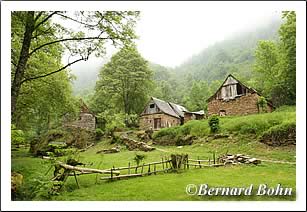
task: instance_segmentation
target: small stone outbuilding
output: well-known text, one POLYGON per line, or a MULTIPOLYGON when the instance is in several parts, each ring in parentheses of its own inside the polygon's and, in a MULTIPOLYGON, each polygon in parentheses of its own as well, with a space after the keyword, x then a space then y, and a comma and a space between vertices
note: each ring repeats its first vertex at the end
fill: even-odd
POLYGON ((230 73, 215 94, 211 96, 208 100, 208 116, 215 114, 220 116, 233 115, 241 115, 254 114, 258 113, 262 111, 268 112, 272 112, 273 108, 274 108, 272 104, 267 100, 267 105, 263 108, 259 107, 258 103, 261 96, 256 90, 245 85, 233 76, 230 73))
POLYGON ((85 129, 90 131, 94 131, 96 127, 96 116, 90 111, 88 107, 82 99, 80 99, 80 109, 79 118, 78 116, 77 120, 68 120, 70 119, 66 116, 64 117, 63 126, 65 127, 69 127, 80 128, 85 129))

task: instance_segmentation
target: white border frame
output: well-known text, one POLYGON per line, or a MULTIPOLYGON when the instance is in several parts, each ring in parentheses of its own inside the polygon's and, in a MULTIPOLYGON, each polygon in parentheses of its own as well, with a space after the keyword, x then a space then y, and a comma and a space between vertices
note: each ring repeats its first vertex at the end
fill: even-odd
POLYGON ((1 181, 1 210, 22 210, 29 211, 52 210, 73 210, 77 211, 82 210, 134 210, 193 210, 276 210, 280 211, 289 210, 306 210, 306 103, 306 7, 306 2, 280 2, 276 1, 264 2, 174 2, 106 2, 70 2, 66 1, 50 2, 38 2, 34 1, 30 2, 25 1, 11 2, 6 1, 1 3, 1 103, 1 181), (297 14, 297 112, 297 161, 299 165, 296 170, 296 181, 297 201, 256 201, 252 202, 244 201, 237 202, 231 201, 206 201, 202 202, 178 201, 138 201, 134 202, 130 201, 122 201, 118 202, 106 201, 58 201, 54 202, 43 201, 39 202, 35 201, 24 201, 22 202, 10 200, 10 168, 11 164, 10 143, 10 65, 10 12, 14 10, 95 10, 99 9, 106 10, 138 10, 142 11, 151 10, 167 10, 171 11, 175 9, 188 10, 200 10, 203 8, 208 8, 219 9, 219 11, 240 7, 246 9, 252 9, 260 6, 265 10, 295 10, 297 14))

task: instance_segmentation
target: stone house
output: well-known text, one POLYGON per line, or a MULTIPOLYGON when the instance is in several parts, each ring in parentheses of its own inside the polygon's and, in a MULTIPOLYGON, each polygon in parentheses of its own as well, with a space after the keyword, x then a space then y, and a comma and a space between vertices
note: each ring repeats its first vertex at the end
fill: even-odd
POLYGON ((201 113, 195 112, 189 112, 185 107, 171 102, 167 102, 156 98, 155 97, 151 97, 150 101, 147 103, 145 108, 141 114, 140 113, 139 124, 141 129, 149 129, 158 130, 162 128, 167 128, 169 127, 181 125, 186 122, 185 117, 187 120, 196 119, 201 117, 201 113))
POLYGON ((267 105, 263 108, 259 107, 258 101, 261 96, 256 90, 245 85, 233 76, 229 74, 218 90, 207 100, 208 104, 208 116, 215 114, 220 116, 233 115, 243 115, 259 113, 263 110, 267 112, 272 112, 273 108, 274 108, 271 102, 267 101, 267 105))
POLYGON ((85 129, 90 131, 94 131, 96 127, 96 116, 90 111, 88 107, 82 99, 80 99, 80 112, 78 117, 77 120, 71 120, 67 117, 69 116, 64 116, 63 126, 66 127, 72 127, 85 129))

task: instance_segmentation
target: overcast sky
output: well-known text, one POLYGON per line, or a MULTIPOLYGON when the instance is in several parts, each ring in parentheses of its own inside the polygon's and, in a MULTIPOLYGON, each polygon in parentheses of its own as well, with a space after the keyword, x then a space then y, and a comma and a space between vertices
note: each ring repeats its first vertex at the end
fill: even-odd
POLYGON ((136 31, 140 38, 137 42, 140 53, 148 60, 166 66, 174 67, 179 65, 193 55, 198 53, 206 47, 226 38, 236 32, 251 28, 258 24, 262 23, 271 17, 279 14, 279 12, 273 11, 246 10, 238 9, 224 10, 221 12, 217 10, 204 9, 202 10, 191 11, 175 10, 171 11, 162 10, 158 12, 153 10, 148 10, 141 13, 141 18, 136 29, 136 31))
MULTIPOLYGON (((162 9, 158 11, 146 9, 141 11, 141 16, 136 28, 136 34, 140 37, 136 42, 139 51, 143 57, 151 62, 170 67, 175 67, 186 61, 187 59, 203 50, 210 45, 229 37, 235 33, 251 29, 257 25, 262 24, 273 17, 280 16, 280 11, 270 10, 263 11, 258 9, 256 10, 238 8, 229 10, 227 9, 220 10, 208 8, 202 8, 190 10, 178 9, 174 8, 174 10, 162 9)), ((81 62, 71 67, 81 69, 90 66, 97 67, 101 62, 101 58, 93 58, 86 62, 81 62)), ((107 57, 109 57, 115 52, 114 48, 109 48, 107 57)))

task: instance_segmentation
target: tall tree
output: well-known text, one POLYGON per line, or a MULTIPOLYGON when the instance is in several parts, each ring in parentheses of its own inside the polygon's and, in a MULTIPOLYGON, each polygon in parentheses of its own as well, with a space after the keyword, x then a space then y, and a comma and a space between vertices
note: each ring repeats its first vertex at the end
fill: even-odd
MULTIPOLYGON (((123 48, 111 58, 110 62, 103 66, 99 74, 99 78, 96 84, 94 98, 98 101, 103 101, 102 105, 109 108, 112 107, 116 108, 116 112, 122 112, 126 114, 139 113, 143 109, 144 105, 148 98, 148 95, 152 86, 152 71, 148 68, 148 64, 138 52, 134 44, 123 48)), ((98 110, 102 111, 107 108, 98 108, 98 110)))
POLYGON ((105 53, 105 43, 110 42, 114 45, 123 45, 136 38, 133 29, 140 12, 126 11, 108 11, 104 12, 96 11, 80 11, 72 13, 71 12, 49 11, 36 11, 19 12, 12 12, 12 31, 15 29, 20 34, 21 42, 17 49, 12 50, 14 54, 12 54, 12 63, 14 67, 12 74, 11 101, 11 113, 13 118, 14 116, 21 87, 25 82, 43 78, 62 71, 74 64, 80 61, 88 59, 90 55, 94 54, 98 56, 105 53), (28 75, 28 62, 34 55, 40 52, 46 53, 54 45, 61 44, 64 50, 68 51, 74 60, 66 62, 67 64, 49 72, 38 75, 28 75), (81 30, 77 32, 70 29, 73 24, 81 30), (61 22, 58 18, 62 18, 61 22))
POLYGON ((295 104, 296 88, 296 15, 294 11, 286 11, 282 13, 282 18, 285 19, 279 30, 279 41, 275 42, 271 41, 260 41, 255 52, 255 56, 256 60, 254 65, 254 69, 257 80, 256 85, 260 91, 262 91, 266 96, 270 97, 275 105, 278 106, 285 104, 289 104, 290 105, 295 104))

